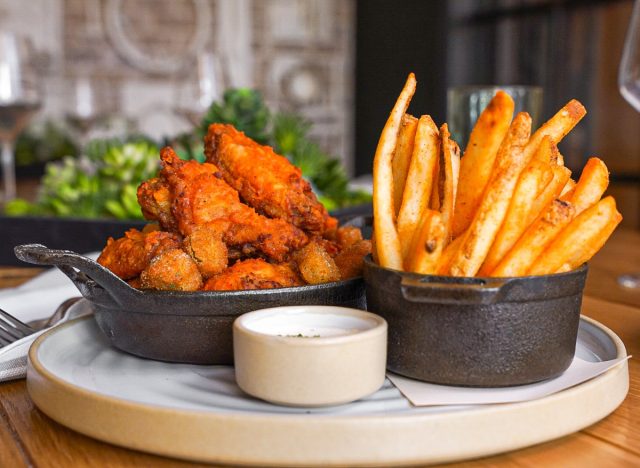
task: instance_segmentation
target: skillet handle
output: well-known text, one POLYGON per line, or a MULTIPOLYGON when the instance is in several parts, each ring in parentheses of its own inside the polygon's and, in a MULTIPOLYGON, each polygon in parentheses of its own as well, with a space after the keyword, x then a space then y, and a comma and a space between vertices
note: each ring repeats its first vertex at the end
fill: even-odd
POLYGON ((41 244, 26 244, 14 247, 14 252, 17 258, 25 262, 40 265, 50 265, 58 267, 64 274, 68 276, 84 297, 94 302, 113 303, 121 303, 123 297, 135 295, 137 291, 107 269, 93 260, 72 251, 51 249, 41 244))
POLYGON ((404 298, 408 301, 412 302, 469 305, 483 305, 494 304, 504 297, 513 279, 497 278, 468 278, 466 283, 448 281, 441 277, 427 277, 418 279, 403 277, 401 281, 401 291, 404 298))

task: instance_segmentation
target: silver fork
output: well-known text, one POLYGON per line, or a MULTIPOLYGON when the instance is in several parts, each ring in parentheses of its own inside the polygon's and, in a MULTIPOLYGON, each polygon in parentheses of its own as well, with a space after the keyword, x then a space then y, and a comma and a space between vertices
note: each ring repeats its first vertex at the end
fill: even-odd
POLYGON ((79 301, 82 298, 76 297, 64 301, 49 318, 33 321, 26 324, 17 319, 5 311, 0 308, 0 348, 1 348, 38 331, 52 326, 59 322, 65 321, 69 315, 68 312, 73 304, 79 301))
POLYGON ((0 347, 6 346, 35 332, 36 330, 25 324, 0 308, 0 347))

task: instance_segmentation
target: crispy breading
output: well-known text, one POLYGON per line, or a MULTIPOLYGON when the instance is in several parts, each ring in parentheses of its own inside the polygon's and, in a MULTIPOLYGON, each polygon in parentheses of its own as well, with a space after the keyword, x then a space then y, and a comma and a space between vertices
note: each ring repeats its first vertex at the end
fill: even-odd
POLYGON ((275 153, 271 147, 261 145, 252 140, 229 124, 211 124, 205 139, 205 152, 207 161, 216 165, 225 181, 239 192, 242 199, 261 213, 273 218, 281 218, 310 233, 321 234, 327 230, 335 229, 337 221, 329 216, 327 211, 317 199, 310 185, 302 176, 300 169, 291 164, 286 158, 275 153))
POLYGON ((289 264, 271 264, 261 259, 249 259, 236 263, 219 274, 209 279, 204 286, 204 290, 235 290, 268 289, 303 285, 304 283, 289 264))
POLYGON ((202 277, 194 260, 186 253, 180 249, 169 249, 154 257, 139 277, 142 289, 170 290, 183 291, 195 291, 201 289, 203 284, 202 277))
MULTIPOLYGON (((308 240, 306 234, 291 224, 281 219, 271 219, 258 214, 253 208, 241 203, 237 192, 224 181, 217 167, 213 164, 181 160, 172 149, 167 147, 161 151, 162 166, 159 178, 164 184, 156 184, 163 193, 168 188, 171 195, 171 213, 173 221, 166 222, 157 217, 150 218, 176 227, 183 235, 188 236, 200 225, 213 222, 228 222, 229 229, 225 229, 224 241, 229 247, 252 252, 256 251, 276 261, 284 261, 290 252, 299 248, 306 244, 308 240)), ((156 196, 143 189, 144 198, 138 200, 143 207, 147 200, 157 200, 156 196)), ((145 214, 153 214, 155 206, 145 210, 145 214)))
POLYGON ((136 229, 129 229, 122 238, 117 239, 109 238, 106 245, 97 261, 102 265, 124 280, 135 278, 147 267, 152 258, 166 250, 180 247, 181 239, 177 234, 161 231, 140 232, 136 229))

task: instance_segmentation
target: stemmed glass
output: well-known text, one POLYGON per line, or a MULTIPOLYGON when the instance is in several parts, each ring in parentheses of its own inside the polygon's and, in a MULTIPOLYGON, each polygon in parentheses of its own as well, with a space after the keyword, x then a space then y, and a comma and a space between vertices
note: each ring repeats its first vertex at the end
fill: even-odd
POLYGON ((41 96, 37 72, 35 68, 34 51, 29 41, 25 38, 9 32, 0 32, 0 143, 2 147, 1 156, 1 164, 3 175, 3 199, 5 203, 15 198, 16 190, 14 151, 15 141, 20 134, 40 107, 41 103, 41 96))
POLYGON ((65 113, 65 117, 67 122, 77 135, 81 153, 83 154, 91 132, 94 127, 100 122, 107 118, 109 110, 111 98, 107 89, 107 84, 92 76, 87 74, 78 74, 77 76, 68 80, 67 85, 67 109, 65 113))
MULTIPOLYGON (((640 112, 640 0, 636 0, 634 4, 632 15, 625 41, 622 58, 620 65, 618 77, 618 83, 620 92, 627 102, 633 106, 636 111, 640 112)), ((640 288, 640 272, 637 272, 623 275, 618 278, 619 284, 625 287, 632 288, 640 288)))
POLYGON ((195 70, 189 73, 189 79, 177 85, 176 101, 174 108, 174 112, 184 118, 194 126, 198 126, 213 101, 221 98, 228 81, 223 59, 217 54, 210 52, 202 52, 197 56, 195 70))

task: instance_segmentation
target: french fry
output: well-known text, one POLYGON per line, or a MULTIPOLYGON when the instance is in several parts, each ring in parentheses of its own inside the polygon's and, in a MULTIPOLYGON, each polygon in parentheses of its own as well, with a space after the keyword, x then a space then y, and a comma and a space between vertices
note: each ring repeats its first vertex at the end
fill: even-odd
POLYGON ((560 194, 560 196, 564 199, 570 199, 576 186, 576 181, 570 178, 569 179, 563 188, 560 194))
POLYGON ((544 137, 548 135, 557 145, 566 135, 586 114, 586 110, 579 101, 572 99, 550 119, 537 130, 531 137, 524 151, 525 158, 527 161, 531 159, 544 137))
POLYGON ((402 257, 399 237, 395 224, 395 211, 393 205, 393 180, 392 163, 393 153, 396 146, 402 117, 406 111, 416 88, 416 80, 414 74, 410 73, 382 131, 375 154, 373 166, 373 207, 376 250, 378 255, 379 264, 384 267, 402 270, 402 257))
POLYGON ((571 171, 567 168, 563 166, 553 166, 552 164, 551 169, 553 173, 553 178, 549 184, 544 189, 533 201, 529 210, 528 217, 526 224, 529 225, 546 209, 547 209, 554 200, 559 197, 561 190, 565 186, 571 175, 571 171))
POLYGON ((573 180, 557 145, 587 112, 577 100, 571 100, 532 135, 530 115, 520 112, 512 121, 514 102, 505 92, 498 92, 477 121, 462 159, 456 143, 451 140, 447 124, 438 129, 428 115, 417 119, 405 112, 416 88, 415 77, 411 73, 393 108, 380 137, 374 160, 374 225, 372 237, 372 252, 375 262, 384 267, 426 274, 461 276, 516 276, 571 271, 587 261, 599 250, 622 219, 611 196, 600 200, 608 185, 608 169, 599 158, 590 158, 578 181, 573 180))
POLYGON ((413 241, 409 256, 405 262, 406 270, 409 271, 422 274, 435 274, 438 261, 445 245, 446 236, 446 232, 441 213, 433 210, 426 210, 423 216, 419 227, 413 241))
POLYGON ((578 267, 587 261, 602 247, 622 218, 616 207, 615 199, 609 196, 584 211, 573 220, 554 240, 549 246, 544 255, 539 257, 533 266, 529 269, 528 274, 535 275, 549 274, 557 272, 569 271, 578 267))
POLYGON ((447 245, 444 249, 438 261, 436 268, 436 274, 441 275, 447 275, 454 255, 458 250, 464 239, 466 232, 456 238, 447 245))
POLYGON ((540 144, 534 153, 532 158, 532 162, 536 161, 543 164, 549 164, 547 165, 555 164, 554 143, 548 135, 545 135, 542 140, 540 144))
POLYGON ((564 166, 564 158, 560 152, 557 146, 558 145, 553 144, 552 146, 551 163, 556 165, 559 166, 564 166))
POLYGON ((608 187, 609 179, 609 175, 608 170, 604 162, 594 157, 589 159, 583 170, 575 188, 571 194, 565 195, 563 199, 571 202, 576 207, 576 215, 598 202, 608 187))
MULTIPOLYGON (((479 272, 479 276, 488 276, 495 268, 514 245, 529 226, 529 211, 535 206, 531 202, 543 191, 553 178, 553 172, 549 163, 539 162, 542 160, 534 158, 521 175, 518 181, 505 218, 479 272)), ((544 149, 541 151, 551 153, 544 149)))
POLYGON ((499 148, 509 128, 514 110, 514 101, 506 92, 499 91, 480 115, 472 131, 460 165, 459 188, 454 213, 452 228, 454 237, 457 237, 468 228, 482 199, 483 194, 491 176, 493 166, 499 148))
POLYGON ((474 276, 482 265, 508 210, 509 204, 519 177, 526 164, 524 157, 524 148, 529 138, 531 127, 531 117, 526 113, 519 113, 513 121, 496 157, 494 173, 487 187, 486 191, 467 233, 458 251, 454 254, 451 264, 449 273, 454 276, 474 276))
POLYGON ((443 169, 440 172, 441 175, 438 183, 440 196, 440 211, 442 214, 442 222, 445 228, 445 244, 449 243, 452 236, 453 213, 457 191, 457 184, 459 175, 460 157, 460 151, 456 142, 451 139, 447 124, 445 123, 440 127, 441 147, 441 154, 440 163, 443 169))
POLYGON ((570 203, 556 199, 542 216, 531 225, 493 271, 490 272, 490 276, 505 277, 525 275, 534 263, 561 230, 570 223, 576 210, 570 203))
POLYGON ((438 129, 429 115, 420 117, 415 137, 414 149, 407 177, 401 206, 397 220, 397 227, 401 248, 401 254, 404 260, 407 255, 415 232, 418 226, 422 213, 427 209, 434 179, 434 170, 439 152, 439 142, 438 129))
POLYGON ((429 202, 429 208, 433 210, 439 211, 441 202, 440 197, 440 186, 443 180, 443 176, 442 174, 443 168, 440 161, 441 151, 438 156, 439 156, 436 160, 434 170, 434 179, 432 185, 432 189, 429 202))
POLYGON ((409 114, 404 114, 402 118, 398 139, 394 152, 392 163, 394 198, 394 207, 396 216, 399 212, 408 171, 414 146, 414 140, 418 122, 417 118, 409 114))

